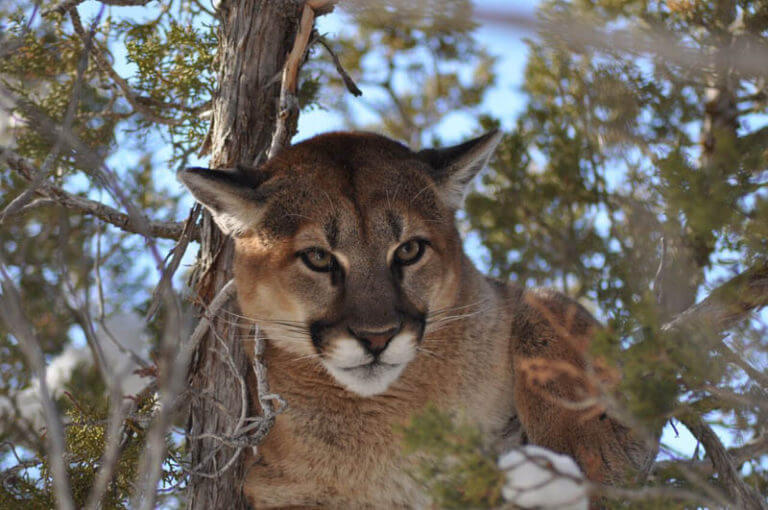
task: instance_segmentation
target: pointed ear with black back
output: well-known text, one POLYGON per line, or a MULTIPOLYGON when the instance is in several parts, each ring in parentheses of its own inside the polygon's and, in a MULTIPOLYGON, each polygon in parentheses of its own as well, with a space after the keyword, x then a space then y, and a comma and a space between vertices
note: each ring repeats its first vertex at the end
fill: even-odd
POLYGON ((485 166, 502 138, 502 133, 498 130, 494 130, 474 139, 454 146, 437 149, 426 149, 417 153, 418 157, 430 166, 430 174, 437 184, 439 192, 444 202, 451 208, 455 210, 461 207, 470 182, 485 166))
POLYGON ((262 184, 268 179, 268 174, 256 168, 239 165, 235 168, 221 169, 213 169, 192 167, 181 170, 178 174, 179 179, 200 203, 210 211, 214 219, 223 232, 229 235, 237 235, 247 230, 258 222, 267 194, 262 184))

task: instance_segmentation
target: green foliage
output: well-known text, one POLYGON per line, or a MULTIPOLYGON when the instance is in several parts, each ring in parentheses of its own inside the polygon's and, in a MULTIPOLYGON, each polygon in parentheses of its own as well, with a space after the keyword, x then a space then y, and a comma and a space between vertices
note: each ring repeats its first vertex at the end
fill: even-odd
POLYGON ((501 490, 506 476, 498 469, 493 455, 483 443, 483 436, 477 428, 461 423, 431 406, 423 412, 412 417, 409 423, 399 431, 402 435, 405 452, 420 459, 418 468, 413 473, 416 479, 429 488, 430 492, 439 508, 493 508, 501 502, 501 490))
POLYGON ((217 41, 215 30, 210 26, 199 30, 189 22, 185 23, 172 19, 164 27, 159 18, 143 24, 127 21, 116 24, 116 33, 124 37, 127 53, 127 61, 138 66, 134 89, 143 93, 141 102, 152 111, 159 105, 170 110, 168 116, 178 124, 170 129, 171 134, 187 137, 185 142, 195 146, 201 143, 207 131, 208 123, 201 119, 201 112, 214 92, 213 63, 217 41))
MULTIPOLYGON (((558 41, 555 34, 543 33, 541 42, 531 42, 524 87, 528 100, 527 108, 497 153, 492 172, 484 176, 481 191, 467 198, 469 221, 487 248, 491 269, 502 278, 513 277, 530 285, 556 285, 568 294, 596 303, 619 338, 632 334, 633 341, 609 341, 618 351, 598 342, 597 349, 621 358, 632 411, 645 418, 668 416, 682 394, 713 384, 723 384, 730 375, 708 346, 713 344, 702 330, 672 337, 658 331, 666 319, 695 302, 710 267, 744 268, 736 259, 751 263, 768 258, 765 241, 765 184, 760 176, 767 168, 761 130, 751 133, 738 129, 738 114, 727 108, 719 113, 707 98, 708 84, 719 83, 712 69, 679 69, 661 58, 647 59, 608 50, 577 52, 558 41), (665 240, 667 264, 660 296, 649 293, 657 276, 662 236, 665 240), (756 151, 739 150, 746 140, 762 142, 756 151), (643 330, 640 340, 632 331, 643 330)), ((583 16, 599 26, 646 23, 649 30, 662 28, 683 37, 699 29, 693 42, 706 53, 718 44, 712 19, 725 15, 707 2, 673 2, 655 7, 640 1, 550 1, 543 5, 541 16, 555 21, 567 15, 583 16)), ((759 86, 753 76, 730 70, 728 94, 755 112, 765 112, 765 105, 748 93, 759 86)), ((743 2, 745 16, 759 8, 755 2, 743 2)))
MULTIPOLYGON (((110 403, 104 396, 104 392, 94 391, 95 400, 77 400, 68 392, 60 402, 66 424, 66 450, 65 455, 68 475, 76 507, 84 508, 97 475, 108 438, 107 433, 110 403)), ((132 493, 137 476, 137 468, 144 445, 145 430, 144 425, 150 418, 156 405, 154 397, 145 397, 138 404, 134 413, 125 419, 119 442, 119 456, 115 464, 113 476, 101 502, 101 508, 108 510, 129 509, 128 498, 132 493)), ((55 497, 48 461, 42 451, 33 457, 18 464, 15 475, 7 479, 0 489, 0 508, 53 508, 55 497)), ((164 465, 161 481, 169 488, 181 482, 183 474, 176 463, 169 459, 164 465)), ((89 380, 97 387, 102 385, 101 381, 90 372, 81 369, 74 374, 73 381, 80 378, 82 382, 89 380)), ((182 453, 170 441, 168 445, 171 458, 182 453)))
MULTIPOLYGON (((151 23, 122 8, 108 8, 98 18, 92 2, 77 6, 87 33, 95 20, 94 49, 86 55, 84 40, 74 32, 71 17, 54 14, 43 18, 40 13, 53 4, 22 1, 0 7, 0 146, 11 149, 45 172, 45 181, 69 192, 121 209, 116 197, 103 187, 102 163, 114 172, 125 197, 152 219, 177 220, 179 189, 168 190, 175 165, 184 165, 205 134, 208 122, 202 114, 210 99, 213 80, 212 60, 216 41, 213 30, 201 21, 198 8, 190 5, 168 6, 152 13, 151 23), (98 65, 93 52, 97 50, 132 89, 137 107, 130 103, 111 75, 98 65), (153 116, 169 119, 168 126, 147 121, 153 116)), ((26 213, 6 219, 0 229, 1 261, 22 290, 23 306, 48 361, 83 341, 83 320, 75 311, 86 308, 97 320, 102 310, 107 315, 148 308, 156 268, 147 262, 145 241, 78 212, 39 202, 26 213)), ((0 435, 3 484, 0 488, 0 508, 54 508, 53 487, 45 456, 45 433, 26 418, 28 403, 18 400, 36 384, 15 338, 0 324, 0 435)), ((84 506, 103 452, 107 415, 107 391, 96 366, 80 366, 72 373, 67 387, 69 394, 56 400, 66 425, 67 464, 77 508, 84 506)), ((146 402, 125 422, 119 460, 102 508, 126 508, 153 403, 146 402)), ((4 158, 0 162, 0 211, 29 187, 29 181, 9 169, 4 158)), ((179 463, 172 459, 185 457, 172 435, 162 481, 166 488, 184 484, 179 463)), ((150 332, 155 340, 163 333, 165 316, 161 311, 150 332)), ((179 499, 179 490, 168 490, 160 499, 165 502, 179 499)), ((161 241, 158 248, 164 252, 173 245, 161 241)))

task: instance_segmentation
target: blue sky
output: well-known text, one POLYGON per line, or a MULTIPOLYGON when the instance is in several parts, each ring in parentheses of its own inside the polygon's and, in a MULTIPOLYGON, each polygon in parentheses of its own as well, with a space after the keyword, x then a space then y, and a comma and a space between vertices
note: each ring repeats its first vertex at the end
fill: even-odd
MULTIPOLYGON (((522 39, 529 34, 498 25, 484 25, 475 30, 475 38, 499 59, 495 68, 499 80, 487 93, 482 105, 482 110, 491 112, 502 121, 502 127, 510 129, 524 105, 524 98, 519 89, 522 83, 523 71, 527 58, 527 47, 522 39)), ((345 128, 344 123, 340 115, 331 111, 316 109, 310 112, 303 113, 299 120, 299 130, 295 140, 299 141, 326 131, 345 128)), ((465 116, 459 114, 448 116, 441 124, 438 131, 440 137, 448 143, 458 142, 471 135, 475 125, 465 116)), ((525 1, 515 0, 479 0, 474 3, 480 8, 504 10, 512 10, 534 14, 538 0, 525 1)), ((318 18, 317 27, 320 33, 326 33, 331 41, 335 33, 343 32, 345 28, 345 15, 340 11, 318 18)), ((357 114, 366 115, 363 108, 357 114)))

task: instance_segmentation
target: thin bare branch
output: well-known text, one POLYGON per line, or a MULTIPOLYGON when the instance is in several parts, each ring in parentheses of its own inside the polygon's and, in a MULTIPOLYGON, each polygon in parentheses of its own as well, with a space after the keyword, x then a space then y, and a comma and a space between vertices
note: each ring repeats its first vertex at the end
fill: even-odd
POLYGON ((299 107, 298 99, 296 95, 299 68, 305 56, 315 17, 314 10, 306 3, 303 8, 300 22, 292 50, 289 54, 283 69, 277 121, 268 153, 268 159, 273 158, 279 150, 288 145, 296 130, 299 107))
POLYGON ((68 478, 65 460, 65 448, 64 431, 59 415, 47 386, 46 375, 46 366, 43 353, 32 326, 21 308, 21 296, 15 284, 5 269, 5 261, 0 258, 0 276, 2 280, 2 294, 0 294, 0 317, 17 340, 30 368, 38 378, 39 392, 47 429, 47 445, 49 462, 53 476, 57 505, 60 510, 74 510, 74 504, 68 478))
POLYGON ((352 94, 357 97, 363 94, 354 81, 343 67, 338 57, 325 39, 324 37, 318 35, 315 39, 327 50, 333 61, 335 68, 342 79, 348 91, 352 94))
MULTIPOLYGON (((76 7, 86 0, 66 0, 51 8, 47 9, 42 12, 42 16, 46 17, 54 13, 64 14, 76 7)), ((112 6, 144 6, 153 0, 99 0, 100 3, 112 6)))
POLYGON ((101 501, 107 490, 118 460, 124 419, 131 407, 131 401, 123 401, 122 388, 119 383, 112 385, 110 398, 111 402, 110 409, 110 415, 106 432, 107 441, 100 461, 96 479, 89 495, 85 508, 89 510, 97 510, 101 501))
MULTIPOLYGON (((50 205, 54 203, 64 207, 92 215, 127 232, 140 234, 144 234, 146 226, 148 233, 151 237, 179 240, 184 233, 185 223, 169 221, 148 221, 145 226, 137 222, 135 217, 96 201, 75 195, 61 189, 46 181, 42 181, 38 186, 37 193, 45 197, 47 201, 37 202, 36 206, 50 205)), ((0 147, 0 160, 5 160, 11 168, 27 179, 38 174, 38 170, 26 160, 12 151, 0 147)), ((32 207, 26 207, 16 212, 17 214, 31 211, 32 207)), ((197 232, 194 228, 189 235, 191 239, 196 240, 197 232)))
POLYGON ((79 102, 82 85, 87 67, 89 54, 92 48, 96 28, 103 14, 103 8, 94 19, 84 41, 84 47, 78 65, 70 99, 64 117, 62 124, 58 129, 52 149, 43 162, 41 167, 35 173, 29 187, 11 201, 5 209, 0 214, 0 225, 9 216, 22 209, 34 196, 38 188, 49 174, 50 168, 59 156, 64 146, 62 134, 71 130, 79 102))
POLYGON ((705 330, 718 335, 747 317, 749 313, 757 309, 768 305, 768 263, 762 263, 743 272, 711 292, 709 296, 699 303, 692 306, 661 327, 663 333, 668 333, 693 330, 705 330))
POLYGON ((724 486, 739 508, 743 508, 751 510, 764 510, 768 507, 763 499, 752 488, 748 486, 738 472, 732 458, 716 434, 698 415, 688 414, 679 419, 702 444, 706 450, 707 457, 709 458, 718 474, 720 483, 724 486))
POLYGON ((189 215, 183 226, 182 232, 177 243, 172 250, 172 258, 163 271, 161 279, 153 294, 152 300, 145 317, 148 321, 153 317, 159 308, 161 301, 161 295, 159 291, 164 281, 170 281, 177 270, 186 251, 189 243, 198 232, 197 225, 197 221, 202 210, 200 204, 195 204, 190 211, 189 215))
MULTIPOLYGON (((480 8, 475 10, 474 19, 485 24, 499 25, 534 34, 540 33, 552 34, 576 51, 580 48, 590 48, 613 53, 620 52, 636 55, 655 55, 669 63, 687 69, 699 69, 708 68, 712 62, 711 55, 688 46, 676 35, 656 27, 652 29, 632 27, 610 30, 602 30, 591 20, 574 16, 564 16, 548 19, 540 19, 531 13, 509 9, 480 8)), ((728 62, 730 68, 749 75, 766 76, 765 62, 768 61, 768 46, 757 44, 736 46, 722 49, 721 57, 728 62)))
POLYGON ((756 369, 746 360, 736 352, 723 342, 721 342, 715 347, 727 361, 739 367, 743 370, 756 382, 761 385, 764 389, 768 390, 768 375, 756 369))
MULTIPOLYGON (((727 449, 727 454, 732 460, 734 465, 738 468, 746 462, 758 459, 760 456, 768 454, 768 434, 763 434, 739 447, 727 449)), ((708 461, 696 461, 684 464, 688 467, 694 469, 702 474, 708 476, 715 472, 712 463, 708 461)), ((664 461, 656 463, 653 467, 653 472, 656 472, 672 468, 678 468, 681 464, 677 461, 664 461)))

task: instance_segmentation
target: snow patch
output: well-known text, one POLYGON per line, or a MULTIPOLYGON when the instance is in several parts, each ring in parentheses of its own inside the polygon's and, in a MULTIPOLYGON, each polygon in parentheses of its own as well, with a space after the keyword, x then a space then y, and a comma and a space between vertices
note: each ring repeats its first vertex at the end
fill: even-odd
POLYGON ((584 477, 574 460, 569 456, 559 454, 535 445, 525 445, 503 454, 498 461, 499 468, 506 471, 507 482, 502 489, 502 494, 505 500, 521 508, 530 508, 572 510, 587 510, 589 505, 584 477))
MULTIPOLYGON (((122 394, 129 395, 138 393, 148 382, 132 372, 140 367, 126 354, 121 351, 106 331, 95 325, 97 339, 102 349, 106 363, 106 372, 113 377, 113 381, 121 384, 122 394)), ((86 346, 76 347, 69 345, 48 364, 45 377, 49 392, 55 399, 61 395, 67 382, 78 365, 93 366, 93 360, 90 349, 86 346)), ((44 428, 45 424, 39 393, 39 380, 35 377, 30 386, 19 391, 10 398, 0 396, 0 418, 18 416, 28 422, 36 429, 44 428), (18 410, 19 416, 14 412, 14 408, 18 410)), ((109 332, 121 345, 145 358, 148 345, 143 318, 132 312, 114 314, 104 321, 109 332)), ((2 423, 0 423, 0 432, 2 432, 2 423)))

